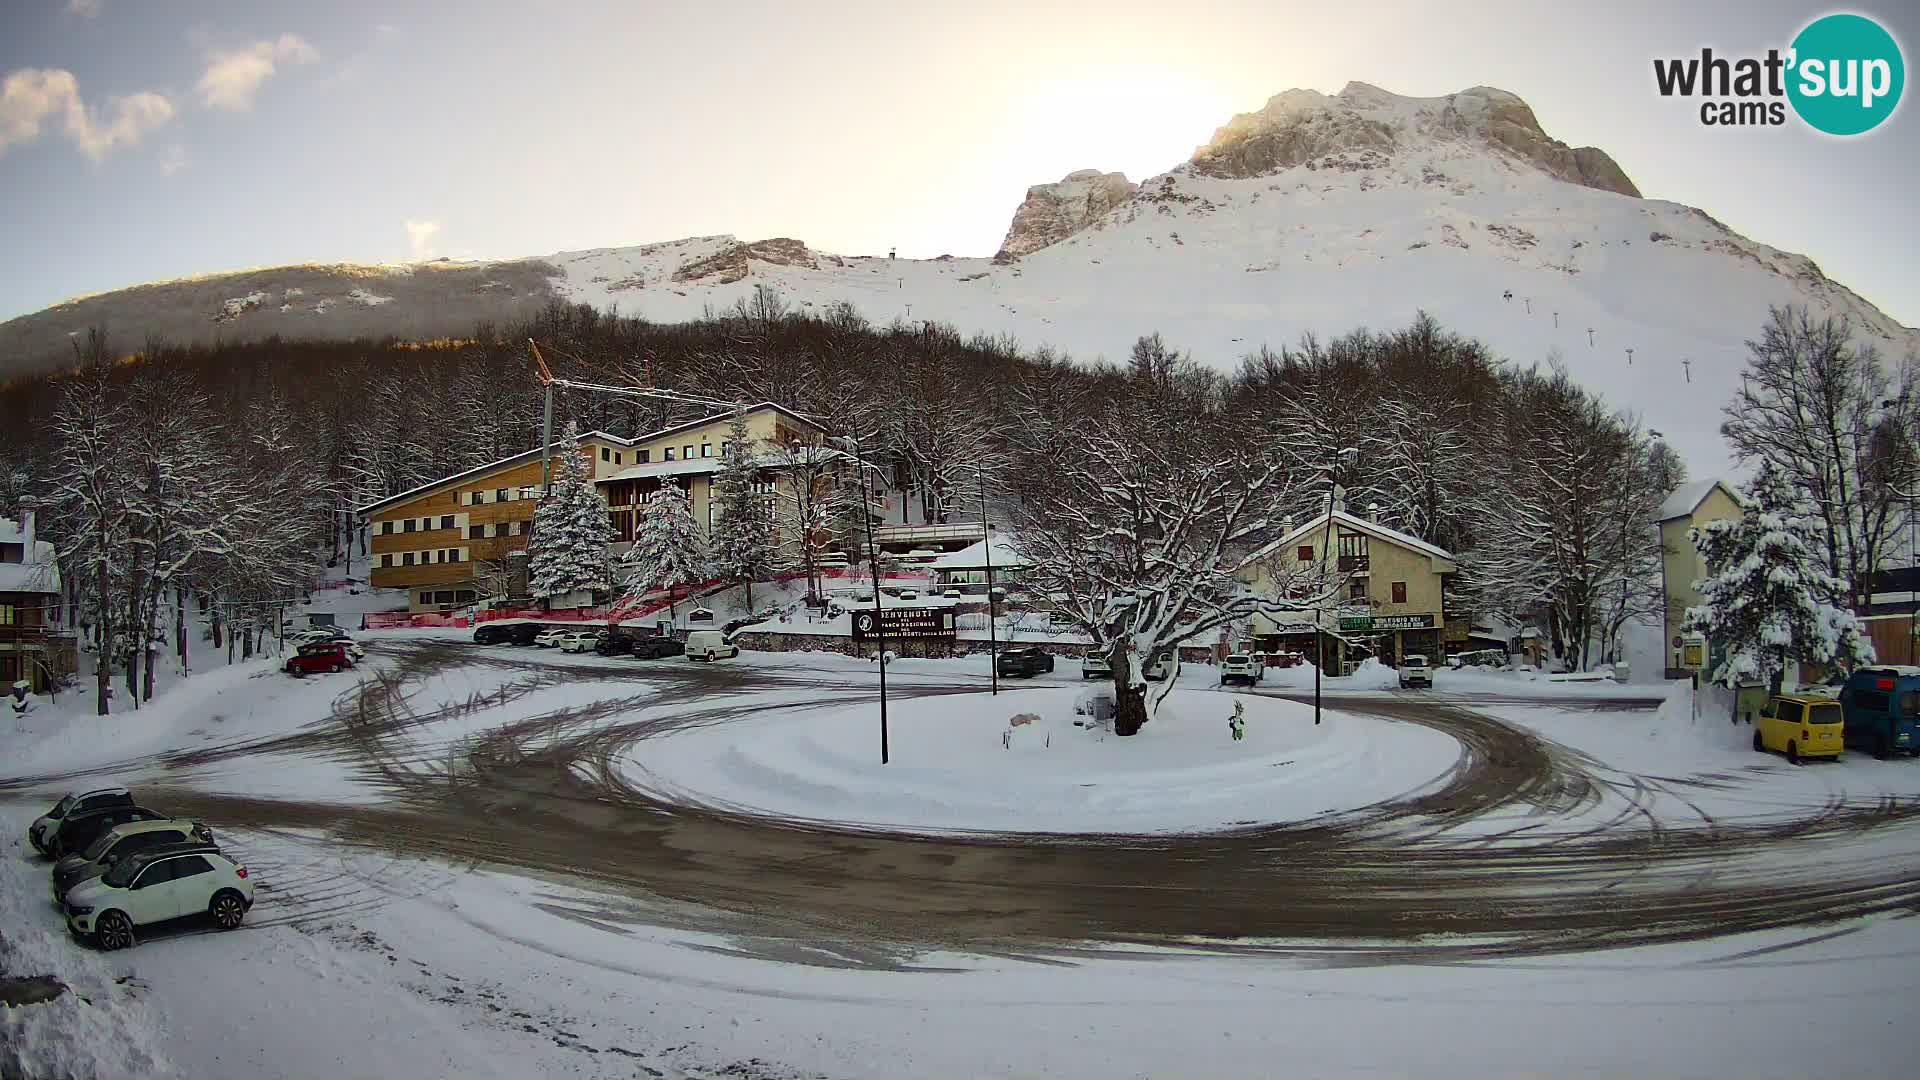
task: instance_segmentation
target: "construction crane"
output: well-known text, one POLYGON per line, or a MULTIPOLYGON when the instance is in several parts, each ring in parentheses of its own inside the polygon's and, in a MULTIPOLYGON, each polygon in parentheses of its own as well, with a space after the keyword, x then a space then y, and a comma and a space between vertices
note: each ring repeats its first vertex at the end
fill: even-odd
MULTIPOLYGON (((542 436, 542 495, 551 494, 551 458, 554 391, 556 387, 581 391, 651 399, 680 404, 692 404, 721 409, 738 409, 741 403, 719 401, 651 387, 621 387, 560 378, 553 375, 537 344, 530 338, 528 343, 544 393, 542 436)), ((649 383, 651 383, 651 366, 649 362, 649 383)))

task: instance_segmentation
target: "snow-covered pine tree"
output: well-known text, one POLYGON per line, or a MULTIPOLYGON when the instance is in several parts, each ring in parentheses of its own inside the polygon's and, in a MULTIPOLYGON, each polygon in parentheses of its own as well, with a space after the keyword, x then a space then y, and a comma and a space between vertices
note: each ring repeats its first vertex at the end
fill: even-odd
POLYGON ((1694 585, 1704 602, 1688 609, 1681 629, 1706 635, 1724 654, 1709 678, 1730 688, 1745 680, 1765 679, 1778 694, 1788 661, 1855 666, 1873 661, 1873 652, 1854 614, 1834 602, 1847 596, 1848 584, 1830 571, 1821 545, 1823 527, 1806 493, 1772 462, 1764 462, 1742 498, 1742 518, 1717 521, 1692 529, 1689 535, 1702 556, 1708 576, 1694 585))
POLYGON ((770 574, 774 559, 774 538, 769 497, 755 490, 761 472, 756 462, 757 451, 749 432, 744 411, 736 410, 731 421, 720 471, 714 476, 712 492, 716 519, 712 530, 711 547, 714 569, 718 576, 744 587, 746 604, 752 610, 752 583, 770 574))
POLYGON ((607 546, 613 537, 606 506, 593 486, 585 459, 579 449, 577 423, 570 423, 560 441, 560 450, 555 456, 552 488, 536 509, 529 545, 529 584, 531 595, 542 599, 582 590, 604 590, 608 588, 607 546))
POLYGON ((669 480, 649 498, 637 527, 634 542, 622 560, 625 591, 620 606, 629 606, 650 590, 662 588, 669 590, 670 614, 677 619, 677 590, 682 586, 705 580, 708 562, 705 542, 692 515, 688 492, 669 480))

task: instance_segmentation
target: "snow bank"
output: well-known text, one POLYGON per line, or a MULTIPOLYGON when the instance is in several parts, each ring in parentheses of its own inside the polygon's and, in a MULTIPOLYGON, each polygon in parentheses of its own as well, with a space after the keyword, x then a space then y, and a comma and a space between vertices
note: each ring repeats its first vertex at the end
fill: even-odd
POLYGON ((21 838, 32 815, 45 810, 14 804, 0 818, 6 842, 0 853, 0 977, 54 976, 68 988, 66 993, 40 1004, 0 1008, 0 1077, 105 1078, 177 1075, 162 1055, 157 1021, 137 982, 122 982, 106 956, 71 942, 49 897, 46 861, 35 858, 21 838))
POLYGON ((618 766, 633 783, 672 798, 776 816, 940 832, 1176 832, 1302 819, 1404 794, 1431 781, 1453 764, 1459 750, 1452 739, 1429 729, 1334 713, 1315 728, 1310 707, 1261 697, 1176 688, 1156 720, 1130 740, 1075 724, 1075 704, 1086 691, 1050 688, 895 700, 889 710, 891 764, 879 764, 877 707, 870 704, 826 714, 771 710, 752 721, 676 732, 640 743, 618 766), (1237 703, 1246 709, 1245 740, 1232 740, 1227 721, 1237 703))

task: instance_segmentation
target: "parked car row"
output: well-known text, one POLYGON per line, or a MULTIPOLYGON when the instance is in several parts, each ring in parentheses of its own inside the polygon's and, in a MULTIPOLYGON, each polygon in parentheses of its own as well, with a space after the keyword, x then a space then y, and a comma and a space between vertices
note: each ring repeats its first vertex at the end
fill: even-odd
POLYGON ((50 882, 53 899, 74 935, 110 951, 134 945, 136 929, 184 918, 205 917, 222 929, 237 929, 254 902, 254 886, 245 867, 223 854, 210 830, 203 824, 138 805, 130 791, 120 786, 70 792, 28 828, 28 840, 37 851, 54 859, 50 882))
POLYGON ((685 655, 691 660, 711 661, 739 656, 741 650, 729 640, 725 632, 717 630, 698 630, 690 632, 684 642, 664 635, 633 635, 617 628, 610 632, 605 626, 590 627, 579 624, 557 627, 526 623, 483 624, 475 629, 473 639, 478 644, 507 644, 559 649, 566 652, 579 653, 590 651, 602 656, 631 656, 641 659, 655 659, 685 655))

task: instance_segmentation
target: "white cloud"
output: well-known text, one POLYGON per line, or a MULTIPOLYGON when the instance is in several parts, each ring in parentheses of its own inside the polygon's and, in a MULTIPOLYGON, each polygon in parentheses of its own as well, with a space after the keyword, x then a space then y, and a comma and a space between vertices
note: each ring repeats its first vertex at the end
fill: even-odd
POLYGON ((164 149, 160 155, 158 162, 160 170, 163 176, 172 176, 188 166, 189 159, 184 147, 179 144, 173 144, 164 149))
POLYGON ((403 224, 407 237, 411 261, 424 261, 434 257, 435 251, 433 240, 441 230, 441 223, 430 221, 418 221, 408 220, 403 224))
POLYGON ((23 69, 10 73, 0 87, 0 154, 11 144, 31 142, 40 136, 43 124, 58 120, 66 137, 88 157, 98 162, 120 147, 136 144, 149 132, 168 123, 176 110, 168 98, 151 90, 109 99, 103 111, 87 106, 80 96, 77 81, 70 71, 59 69, 23 69))
POLYGON ((103 5, 103 0, 69 0, 68 9, 74 14, 84 17, 95 17, 101 13, 103 5))
POLYGON ((250 109, 255 92, 264 81, 274 75, 279 65, 284 63, 305 64, 318 60, 318 53, 306 40, 292 33, 284 33, 276 40, 262 40, 239 48, 210 50, 205 70, 197 86, 202 101, 206 106, 236 111, 250 109))

